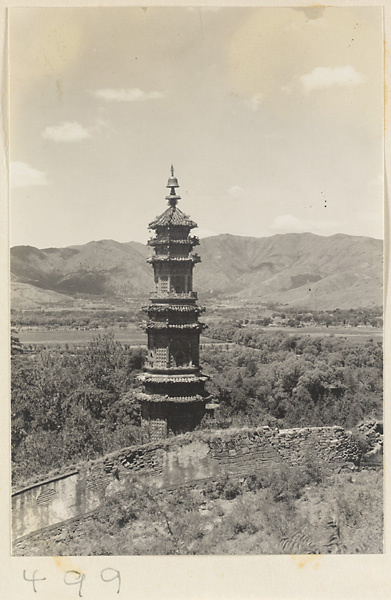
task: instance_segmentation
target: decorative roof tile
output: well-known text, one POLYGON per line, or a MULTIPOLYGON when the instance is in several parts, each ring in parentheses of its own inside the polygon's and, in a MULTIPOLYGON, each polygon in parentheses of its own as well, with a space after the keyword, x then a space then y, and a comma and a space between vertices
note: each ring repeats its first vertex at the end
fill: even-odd
POLYGON ((205 311, 205 307, 200 307, 196 305, 185 305, 155 304, 151 304, 153 305, 143 306, 141 310, 144 312, 153 313, 164 313, 172 311, 175 312, 188 313, 192 313, 199 314, 205 311))
POLYGON ((183 226, 191 228, 197 227, 197 224, 193 221, 176 206, 171 206, 160 215, 156 217, 154 221, 149 224, 149 229, 156 229, 157 227, 173 225, 176 226, 183 226))
POLYGON ((192 254, 188 256, 157 255, 154 255, 147 259, 147 263, 162 262, 189 262, 198 263, 202 261, 199 255, 195 253, 192 254))
POLYGON ((186 375, 161 375, 155 374, 145 373, 137 376, 136 379, 145 383, 168 384, 177 384, 179 383, 190 384, 208 381, 209 377, 205 375, 194 375, 190 374, 186 375))
POLYGON ((207 402, 211 396, 207 395, 203 396, 199 395, 187 396, 172 396, 156 394, 149 394, 138 392, 137 395, 138 399, 142 401, 153 402, 153 403, 158 402, 188 403, 197 402, 207 402))
POLYGON ((171 383, 175 384, 180 383, 197 383, 207 381, 210 378, 205 375, 198 377, 191 377, 190 375, 187 377, 178 377, 167 375, 154 376, 149 374, 144 375, 137 375, 137 379, 146 383, 171 383))
POLYGON ((155 246, 166 245, 170 244, 171 246, 180 245, 193 245, 191 246, 199 245, 199 238, 195 236, 187 236, 187 238, 177 239, 178 238, 166 237, 152 238, 148 240, 147 244, 150 246, 155 246))
POLYGON ((145 324, 143 322, 140 326, 145 330, 164 329, 190 329, 197 330, 201 331, 207 328, 207 324, 199 322, 191 323, 173 323, 156 321, 151 321, 145 324))

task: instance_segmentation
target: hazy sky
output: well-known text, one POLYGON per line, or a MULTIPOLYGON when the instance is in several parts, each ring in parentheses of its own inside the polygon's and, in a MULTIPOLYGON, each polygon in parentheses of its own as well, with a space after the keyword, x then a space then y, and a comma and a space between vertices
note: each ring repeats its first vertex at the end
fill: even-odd
POLYGON ((114 8, 66 9, 14 8, 10 10, 10 79, 11 243, 43 247, 79 244, 98 239, 145 242, 148 237, 147 224, 166 208, 165 189, 171 163, 175 166, 182 198, 178 206, 199 223, 199 236, 227 233, 259 237, 298 230, 327 235, 339 232, 383 238, 383 45, 381 8, 293 8, 114 8))

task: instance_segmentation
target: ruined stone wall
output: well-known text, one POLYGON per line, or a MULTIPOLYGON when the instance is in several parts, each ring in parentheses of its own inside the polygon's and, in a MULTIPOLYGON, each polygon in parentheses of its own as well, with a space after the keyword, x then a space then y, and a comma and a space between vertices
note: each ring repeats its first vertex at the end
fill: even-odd
POLYGON ((161 488, 172 489, 180 486, 214 479, 224 475, 245 475, 271 468, 278 464, 298 465, 304 464, 310 459, 328 464, 333 467, 359 462, 360 453, 348 434, 340 427, 307 428, 282 430, 260 427, 190 433, 137 447, 127 448, 81 466, 77 471, 36 484, 13 493, 13 538, 16 539, 61 522, 90 512, 98 507, 104 494, 113 492, 121 481, 127 480, 129 475, 140 476, 161 488))

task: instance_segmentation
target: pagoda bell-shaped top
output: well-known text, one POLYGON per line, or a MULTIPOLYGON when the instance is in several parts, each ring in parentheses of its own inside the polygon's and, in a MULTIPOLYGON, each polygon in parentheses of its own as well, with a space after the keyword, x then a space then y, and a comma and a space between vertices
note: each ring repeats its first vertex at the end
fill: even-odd
POLYGON ((175 207, 177 203, 177 202, 180 198, 180 196, 176 194, 176 190, 179 186, 178 181, 176 177, 174 177, 174 168, 172 164, 171 166, 171 176, 168 180, 167 186, 166 187, 170 189, 170 195, 166 197, 170 206, 175 207))
POLYGON ((179 226, 188 228, 189 230, 198 226, 194 221, 193 221, 176 206, 181 197, 176 192, 176 190, 179 186, 177 178, 174 175, 174 169, 171 165, 171 176, 168 181, 167 186, 170 190, 170 194, 166 196, 169 207, 162 214, 158 216, 148 225, 149 229, 153 229, 157 230, 161 227, 165 228, 174 226, 175 227, 179 226))
POLYGON ((169 179, 166 187, 169 188, 173 189, 174 188, 178 188, 179 186, 178 181, 176 177, 174 177, 174 168, 172 164, 171 166, 171 176, 169 179))

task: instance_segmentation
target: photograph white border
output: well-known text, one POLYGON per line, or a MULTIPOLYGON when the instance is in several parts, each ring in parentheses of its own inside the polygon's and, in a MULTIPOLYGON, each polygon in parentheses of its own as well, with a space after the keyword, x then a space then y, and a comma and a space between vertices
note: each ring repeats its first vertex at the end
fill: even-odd
MULTIPOLYGON (((239 6, 238 2, 174 1, 134 2, 109 0, 80 2, 75 0, 43 2, 32 0, 21 2, 0 0, 0 13, 1 82, 2 88, 1 104, 0 225, 1 310, 0 315, 1 363, 1 447, 2 467, 0 471, 1 533, 0 593, 2 598, 13 600, 33 598, 37 600, 79 598, 77 586, 64 586, 63 581, 65 570, 80 570, 86 574, 81 596, 87 600, 101 598, 123 598, 127 600, 151 600, 168 598, 172 600, 227 600, 312 599, 341 600, 388 599, 391 594, 390 478, 385 474, 386 515, 385 520, 385 551, 383 555, 270 556, 120 557, 11 557, 10 528, 10 408, 9 393, 10 381, 9 364, 10 312, 9 289, 9 231, 7 150, 8 146, 8 117, 7 8, 21 6, 61 6, 65 7, 122 6, 239 6), (122 576, 122 586, 120 594, 100 577, 101 570, 108 567, 118 569, 122 576), (24 569, 29 577, 36 570, 38 577, 46 577, 45 581, 37 583, 37 593, 23 578, 24 569)), ((386 466, 389 466, 390 438, 388 434, 390 419, 391 358, 390 345, 391 336, 389 299, 391 290, 389 272, 390 242, 389 228, 390 218, 388 173, 386 169, 384 278, 385 318, 385 448, 386 466)), ((391 93, 390 56, 391 30, 391 4, 359 0, 338 2, 330 0, 326 6, 383 6, 385 31, 385 90, 391 93)), ((391 123, 390 100, 385 92, 385 165, 391 165, 391 123)), ((241 6, 307 6, 311 3, 300 0, 280 2, 259 0, 255 2, 240 2, 241 6)))

